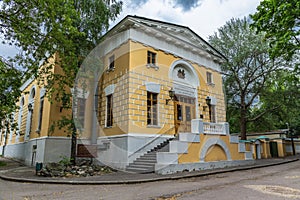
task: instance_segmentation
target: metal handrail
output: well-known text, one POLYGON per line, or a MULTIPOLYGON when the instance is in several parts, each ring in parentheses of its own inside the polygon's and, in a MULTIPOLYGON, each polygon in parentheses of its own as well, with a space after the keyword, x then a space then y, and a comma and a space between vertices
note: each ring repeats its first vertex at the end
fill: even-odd
MULTIPOLYGON (((161 138, 159 137, 170 131, 173 129, 175 129, 175 127, 174 127, 172 128, 171 128, 163 133, 160 134, 152 140, 144 145, 144 146, 141 147, 137 150, 128 156, 128 158, 129 158, 138 152, 151 144, 159 138, 161 138)), ((168 137, 167 140, 169 139, 168 137)), ((172 138, 174 138, 173 136, 172 138)))

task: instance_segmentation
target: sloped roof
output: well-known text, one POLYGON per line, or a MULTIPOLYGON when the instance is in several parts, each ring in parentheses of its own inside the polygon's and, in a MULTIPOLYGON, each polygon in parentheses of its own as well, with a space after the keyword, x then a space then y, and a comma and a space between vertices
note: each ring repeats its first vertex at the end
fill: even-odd
POLYGON ((161 33, 165 36, 170 38, 174 38, 179 41, 181 41, 190 46, 194 48, 202 50, 206 52, 212 56, 221 60, 226 60, 226 57, 221 53, 202 38, 189 28, 189 27, 171 23, 137 16, 128 15, 103 36, 104 38, 114 34, 121 31, 128 29, 130 27, 136 27, 143 26, 149 28, 149 30, 155 30, 161 33))

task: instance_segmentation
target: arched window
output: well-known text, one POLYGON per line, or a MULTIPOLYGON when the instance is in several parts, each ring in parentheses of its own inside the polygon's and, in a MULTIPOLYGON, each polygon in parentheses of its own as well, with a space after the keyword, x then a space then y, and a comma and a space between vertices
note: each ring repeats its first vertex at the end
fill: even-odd
POLYGON ((31 131, 32 121, 32 117, 34 109, 34 100, 36 93, 36 88, 37 87, 33 86, 30 91, 30 93, 28 101, 28 107, 27 105, 28 110, 27 115, 26 128, 25 135, 25 139, 29 139, 29 136, 31 131))
POLYGON ((31 90, 30 97, 32 99, 34 99, 35 95, 35 88, 34 86, 31 90))
POLYGON ((45 90, 43 87, 40 92, 40 98, 39 107, 39 111, 38 126, 36 132, 40 133, 42 126, 43 111, 44 107, 44 102, 45 90))

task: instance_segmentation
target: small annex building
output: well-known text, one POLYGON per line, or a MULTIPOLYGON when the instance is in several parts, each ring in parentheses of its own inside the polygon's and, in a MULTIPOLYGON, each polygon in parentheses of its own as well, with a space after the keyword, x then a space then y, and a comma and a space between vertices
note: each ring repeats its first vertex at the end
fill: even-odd
MULTIPOLYGON (((77 121, 78 143, 95 146, 97 150, 97 160, 112 167, 133 172, 155 171, 163 174, 186 170, 195 170, 238 165, 253 163, 253 156, 251 151, 247 151, 245 144, 239 142, 238 136, 231 136, 226 118, 225 99, 223 89, 221 67, 226 58, 198 35, 187 27, 137 16, 127 16, 103 36, 103 41, 96 47, 83 64, 83 72, 87 73, 88 69, 97 68, 97 76, 93 76, 93 83, 83 89, 81 82, 88 76, 80 77, 77 85, 69 91, 74 93, 73 100, 74 105, 73 113, 77 121)), ((45 96, 45 91, 34 79, 30 79, 20 88, 25 92, 18 103, 21 109, 14 114, 14 118, 17 122, 19 130, 1 130, 1 146, 5 156, 19 158, 29 164, 40 162, 44 163, 58 161, 61 156, 70 156, 70 133, 58 129, 54 134, 49 134, 49 129, 54 121, 65 115, 70 114, 67 110, 61 110, 59 104, 55 102, 51 104, 45 96)), ((54 72, 59 71, 59 65, 54 67, 54 72)))
POLYGON ((256 159, 267 158, 271 158, 284 157, 294 155, 299 153, 300 151, 300 143, 299 139, 294 136, 291 139, 291 135, 288 134, 289 130, 290 129, 282 129, 278 130, 275 130, 266 132, 252 133, 247 133, 247 140, 241 142, 245 142, 248 147, 253 153, 253 157, 256 159))

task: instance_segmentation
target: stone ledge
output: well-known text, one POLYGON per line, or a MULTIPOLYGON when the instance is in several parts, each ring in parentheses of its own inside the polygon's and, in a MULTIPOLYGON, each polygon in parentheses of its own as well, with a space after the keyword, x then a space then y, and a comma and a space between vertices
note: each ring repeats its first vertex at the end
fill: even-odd
POLYGON ((208 162, 204 163, 204 162, 193 163, 175 164, 156 164, 155 167, 155 172, 158 174, 163 174, 161 175, 169 174, 173 174, 178 172, 189 171, 209 170, 210 169, 217 169, 229 167, 242 166, 247 165, 251 165, 255 164, 255 160, 238 160, 234 161, 226 161, 208 162))
POLYGON ((157 152, 157 161, 158 165, 163 165, 178 164, 178 155, 177 153, 163 152, 157 152))
POLYGON ((170 146, 170 153, 188 153, 188 142, 182 141, 170 141, 169 148, 170 146))
POLYGON ((195 133, 179 133, 179 141, 191 142, 195 142, 199 143, 200 142, 200 138, 199 134, 195 133))

